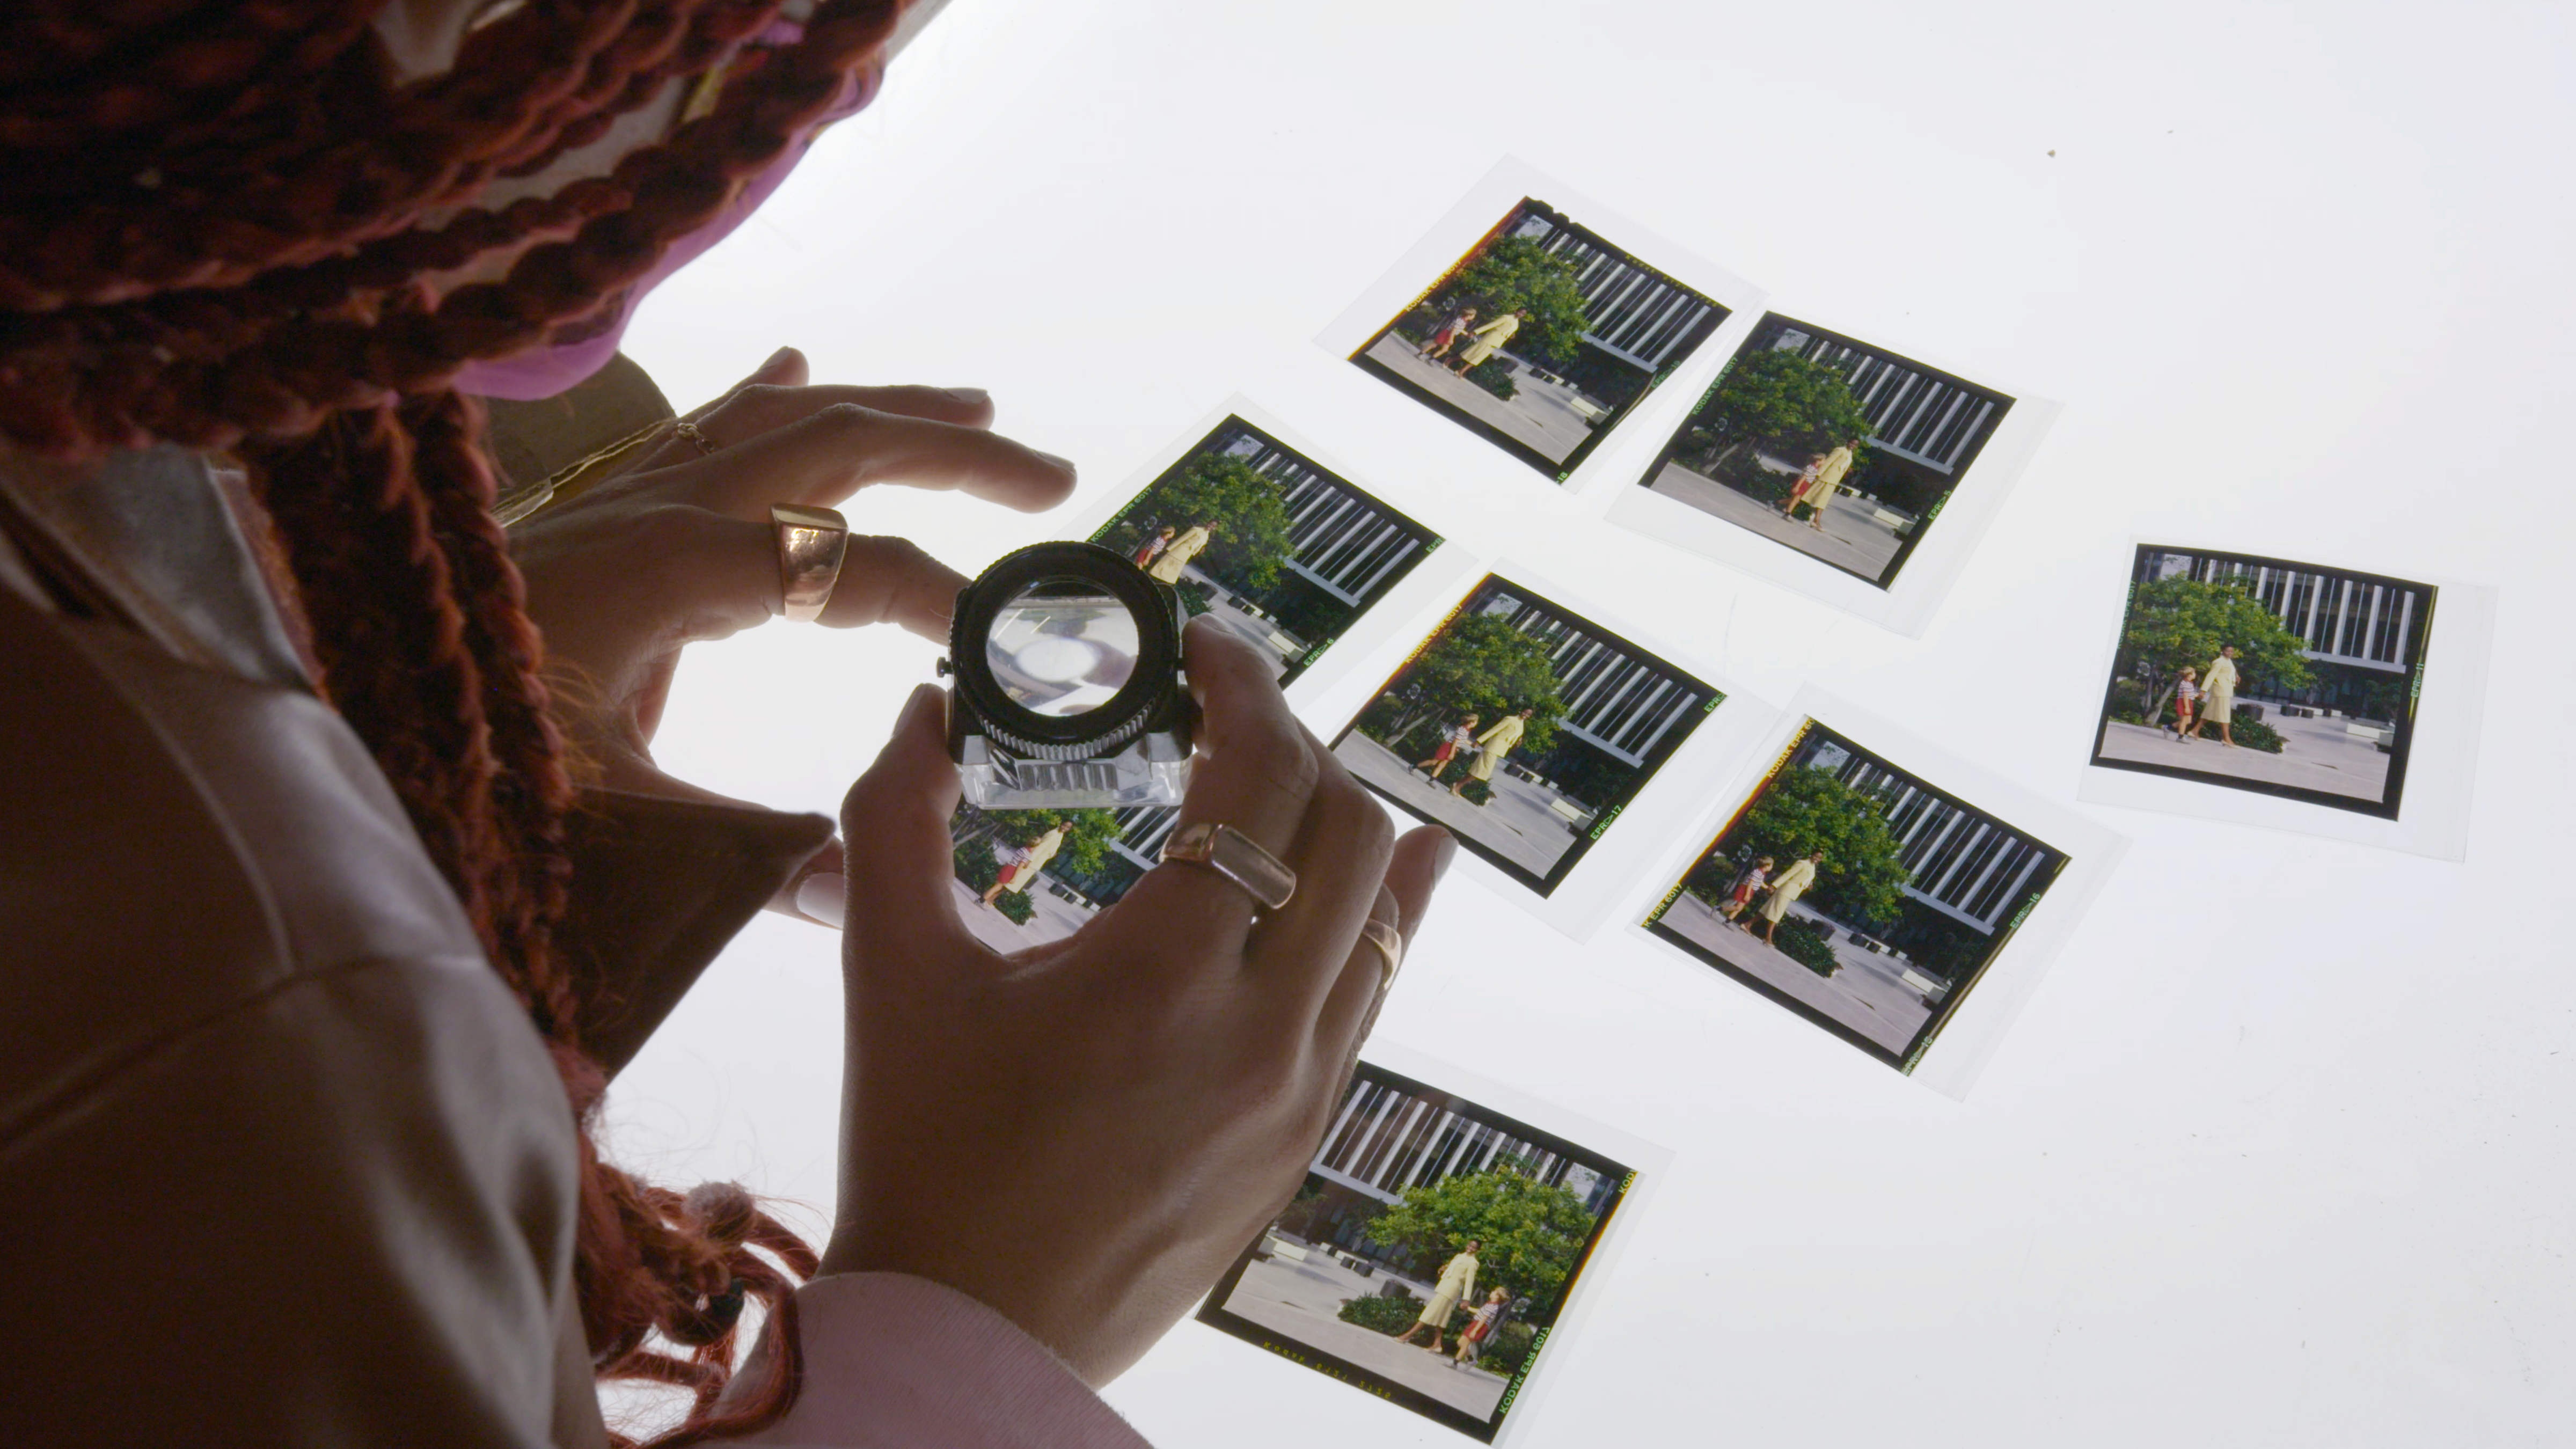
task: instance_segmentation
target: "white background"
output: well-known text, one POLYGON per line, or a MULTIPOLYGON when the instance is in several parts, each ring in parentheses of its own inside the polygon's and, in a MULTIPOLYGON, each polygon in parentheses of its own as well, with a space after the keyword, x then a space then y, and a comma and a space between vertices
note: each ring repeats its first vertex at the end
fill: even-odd
MULTIPOLYGON (((1007 431, 1083 464, 1087 502, 1237 389, 1477 552, 1524 554, 1774 701, 1814 680, 2029 788, 2070 801, 2102 689, 2096 672, 2133 532, 2224 549, 2236 535, 2306 540, 2305 558, 2502 586, 2494 671, 2465 865, 2156 814, 2084 808, 2138 842, 1963 1105, 1906 1080, 1713 975, 1694 975, 1614 929, 1579 948, 1466 881, 1444 892, 1379 1030, 1674 1152, 1580 1332, 1551 1350, 1523 1444, 2122 1446, 2564 1444, 2576 1428, 2569 1104, 2576 1072, 2563 869, 2569 807, 2568 502, 2570 13, 2564 6, 1562 3, 1311 0, 1299 5, 958 0, 756 221, 652 299, 629 346, 684 406, 794 341, 827 378, 989 386, 1007 431), (2067 406, 1925 639, 1908 640, 1594 522, 1531 474, 1308 341, 1503 153, 1525 159, 1812 314, 2010 378, 2067 406)), ((626 1160, 676 1178, 721 1173, 828 1208, 838 1037, 833 939, 774 918, 747 931, 615 1095, 626 1160)), ((773 626, 689 660, 663 752, 681 774, 770 803, 826 809, 872 754, 928 646, 773 626)), ((1110 1395, 1163 1445, 1448 1444, 1450 1433, 1187 1322, 1110 1395)), ((955 497, 888 492, 855 505, 864 528, 910 533, 966 571, 1049 527, 955 497)), ((1602 450, 1641 464, 1658 440, 1630 435, 1602 450)))

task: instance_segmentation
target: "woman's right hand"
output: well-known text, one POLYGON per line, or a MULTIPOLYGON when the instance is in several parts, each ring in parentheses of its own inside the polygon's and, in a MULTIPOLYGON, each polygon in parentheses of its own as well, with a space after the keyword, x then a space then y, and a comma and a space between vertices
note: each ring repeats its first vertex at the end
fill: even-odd
POLYGON ((1298 1188, 1384 994, 1384 957, 1360 932, 1372 916, 1411 937, 1455 843, 1435 827, 1394 839, 1385 811, 1291 715, 1260 656, 1210 625, 1187 632, 1187 673, 1204 715, 1199 758, 1180 821, 1231 824, 1298 871, 1293 900, 1255 923, 1252 898, 1214 870, 1180 863, 1151 870, 1116 906, 1064 941, 1004 956, 977 943, 957 911, 949 825, 961 788, 944 746, 944 695, 926 685, 911 699, 885 751, 845 800, 847 1044, 839 1214, 821 1270, 906 1272, 957 1288, 1007 1316, 1098 1386, 1128 1367, 1204 1292, 1298 1188))

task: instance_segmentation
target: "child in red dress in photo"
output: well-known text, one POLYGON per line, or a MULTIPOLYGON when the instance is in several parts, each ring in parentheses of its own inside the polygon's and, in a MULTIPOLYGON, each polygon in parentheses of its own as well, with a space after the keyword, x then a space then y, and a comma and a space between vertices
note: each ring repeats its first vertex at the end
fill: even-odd
POLYGON ((1476 1309, 1461 1335, 1455 1357, 1455 1364, 1471 1365, 1478 1359, 1500 1329, 1510 1296, 1508 1289, 1497 1287, 1490 1292, 1486 1301, 1476 1309))
POLYGON ((1737 877, 1719 914, 1731 922, 1750 906, 1754 894, 1763 887, 1774 864, 1773 858, 1765 856, 1737 877))
POLYGON ((1461 747, 1473 747, 1476 727, 1480 722, 1480 716, 1474 713, 1465 715, 1459 724, 1442 732, 1440 744, 1432 757, 1415 763, 1413 768, 1427 770, 1431 780, 1435 782, 1453 760, 1461 747))

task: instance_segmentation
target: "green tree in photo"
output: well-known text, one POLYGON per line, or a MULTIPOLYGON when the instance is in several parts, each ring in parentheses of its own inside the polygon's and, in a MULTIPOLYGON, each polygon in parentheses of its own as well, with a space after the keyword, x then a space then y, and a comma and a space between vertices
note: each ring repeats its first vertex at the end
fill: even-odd
POLYGON ((2315 679, 2301 640, 2239 581, 2203 582, 2177 577, 2137 585, 2125 623, 2120 656, 2122 674, 2140 679, 2148 699, 2147 722, 2163 721, 2183 667, 2206 672, 2223 645, 2238 649, 2237 667, 2245 686, 2289 690, 2307 687, 2315 679))
POLYGON ((1291 537, 1292 520, 1277 483, 1240 458, 1211 453, 1190 459, 1176 473, 1154 484, 1117 520, 1101 531, 1094 541, 1132 556, 1148 537, 1167 525, 1181 530, 1202 523, 1214 523, 1217 533, 1192 566, 1239 592, 1267 589, 1278 582, 1284 564, 1295 555, 1291 537))
MULTIPOLYGON (((1504 715, 1535 707, 1517 750, 1530 753, 1547 748, 1555 739, 1555 722, 1565 712, 1546 644, 1495 616, 1476 615, 1458 619, 1400 675, 1391 690, 1373 706, 1363 724, 1372 735, 1400 753, 1411 746, 1407 737, 1426 726, 1447 727, 1471 711, 1481 716, 1478 733, 1496 724, 1504 715)), ((1421 743, 1427 752, 1430 735, 1426 730, 1421 743)))
POLYGON ((1829 916, 1868 928, 1896 920, 1904 903, 1903 887, 1910 877, 1900 860, 1900 844, 1885 822, 1877 796, 1844 783, 1827 770, 1801 767, 1782 771, 1732 831, 1728 849, 1711 855, 1694 873, 1694 885, 1722 890, 1744 866, 1766 855, 1774 859, 1774 878, 1794 860, 1822 849, 1818 883, 1805 898, 1829 916))
POLYGON ((1545 1324, 1596 1222, 1579 1196, 1562 1186, 1541 1183, 1514 1164, 1507 1164, 1406 1189, 1400 1202, 1382 1211, 1366 1230, 1371 1241, 1411 1254, 1426 1273, 1434 1273, 1469 1240, 1480 1241, 1477 1297, 1498 1285, 1533 1300, 1532 1321, 1545 1324))
POLYGON ((1109 848, 1123 834, 1113 812, 1104 809, 1084 808, 1080 809, 991 812, 996 836, 1012 845, 1025 847, 1040 839, 1057 819, 1066 823, 1066 835, 1048 868, 1060 867, 1074 874, 1091 874, 1105 865, 1109 848))
POLYGON ((1506 347, 1513 352, 1570 366, 1589 323, 1576 265, 1526 238, 1502 237, 1487 247, 1436 297, 1431 310, 1440 316, 1460 304, 1476 306, 1478 327, 1523 307, 1530 313, 1506 347))
MULTIPOLYGON (((1114 813, 1100 809, 981 811, 962 806, 951 826, 954 833, 953 861, 958 880, 979 894, 994 885, 1000 870, 992 850, 996 841, 1022 847, 1035 843, 1059 818, 1068 825, 1065 837, 1047 869, 1083 875, 1098 872, 1107 862, 1109 846, 1122 835, 1114 813)), ((1013 890, 995 904, 1009 914, 1008 900, 1024 893, 1013 890)))
POLYGON ((1737 359, 1685 429, 1684 444, 1694 467, 1705 473, 1719 468, 1747 445, 1758 443, 1783 456, 1823 451, 1844 443, 1855 447, 1855 474, 1870 456, 1863 445, 1872 428, 1857 398, 1834 368, 1787 349, 1765 349, 1737 359))

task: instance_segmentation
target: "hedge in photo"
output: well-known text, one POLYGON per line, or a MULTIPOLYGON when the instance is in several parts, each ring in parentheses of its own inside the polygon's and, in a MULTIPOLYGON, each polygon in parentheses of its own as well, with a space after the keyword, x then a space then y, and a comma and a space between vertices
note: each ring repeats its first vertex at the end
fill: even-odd
POLYGON ((1344 1300, 1336 1315, 1340 1320, 1381 1333, 1396 1334, 1416 1323, 1424 1306, 1423 1301, 1409 1296, 1398 1298, 1373 1295, 1344 1300))
POLYGON ((1840 964, 1832 951, 1824 929, 1810 921, 1792 917, 1781 921, 1772 941, 1775 947, 1819 976, 1830 977, 1838 971, 1840 964))

